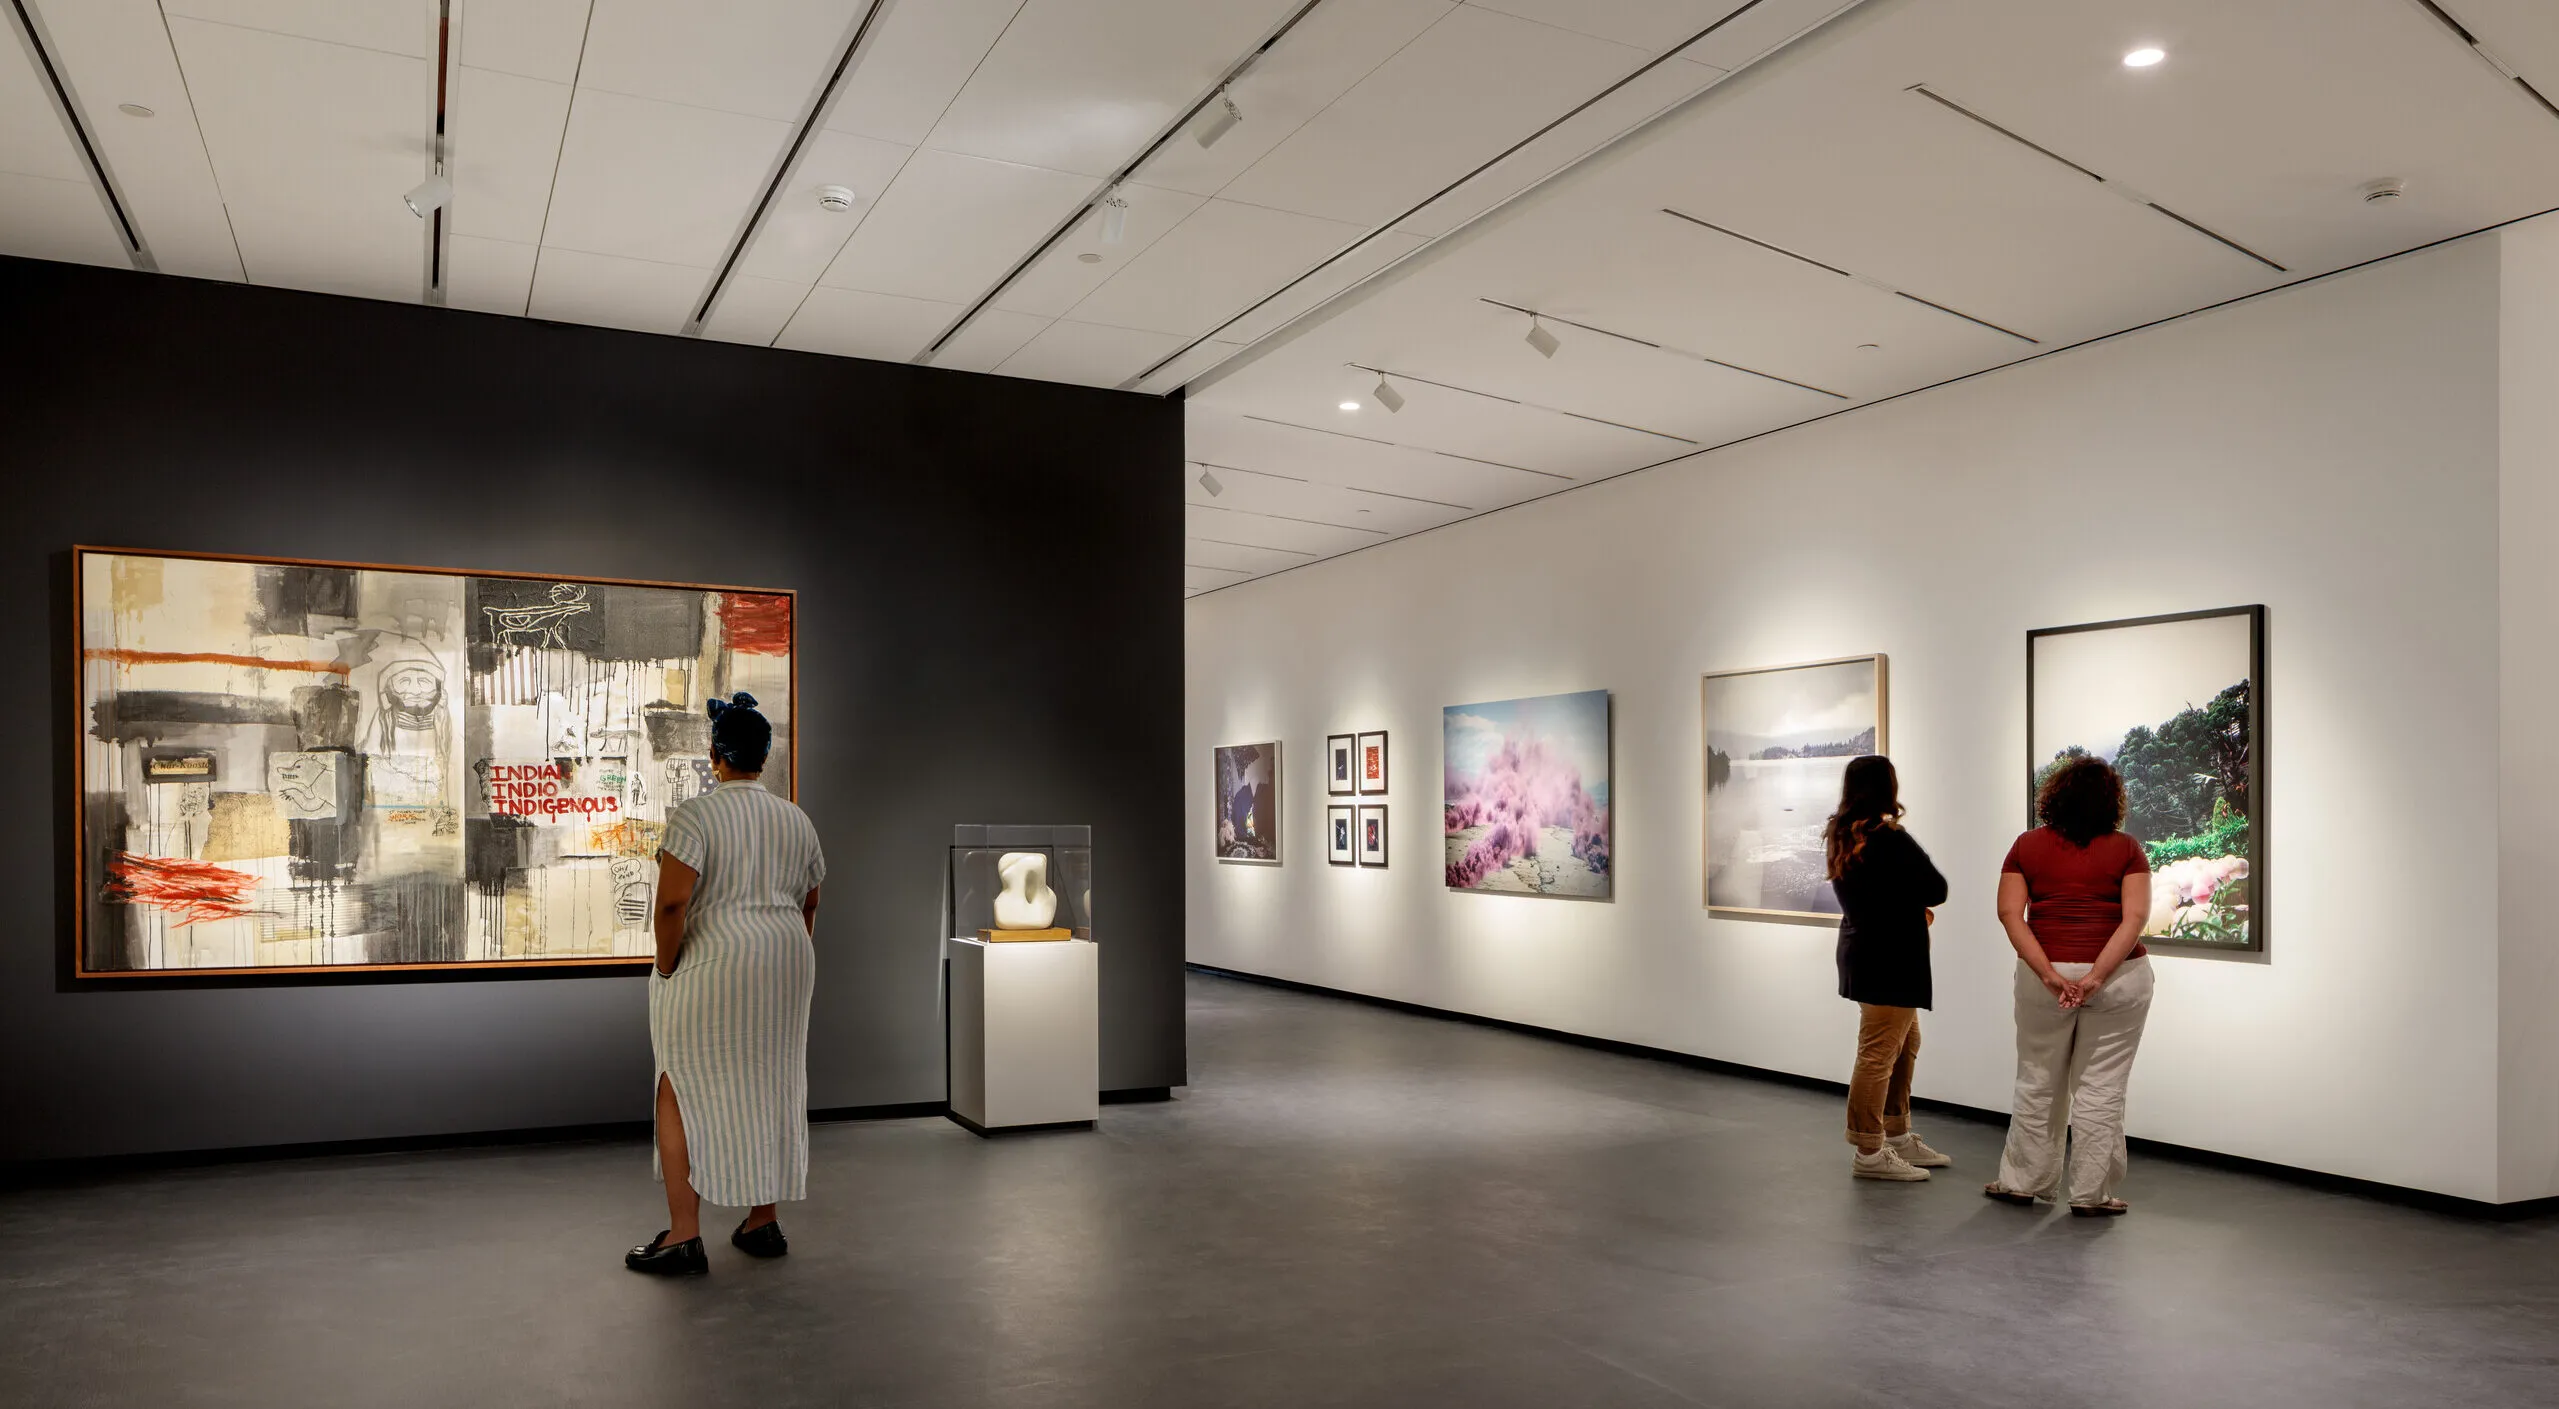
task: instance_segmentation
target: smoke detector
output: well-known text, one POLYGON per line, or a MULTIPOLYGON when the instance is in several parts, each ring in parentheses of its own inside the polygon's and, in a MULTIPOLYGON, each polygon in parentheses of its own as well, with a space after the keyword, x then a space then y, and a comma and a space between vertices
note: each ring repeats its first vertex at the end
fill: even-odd
POLYGON ((2399 178, 2384 178, 2367 183, 2360 189, 2361 199, 2366 205, 2389 205, 2405 197, 2406 182, 2399 178))
POLYGON ((820 187, 817 194, 820 208, 830 213, 842 213, 850 211, 858 199, 857 193, 851 188, 840 185, 828 185, 820 187))

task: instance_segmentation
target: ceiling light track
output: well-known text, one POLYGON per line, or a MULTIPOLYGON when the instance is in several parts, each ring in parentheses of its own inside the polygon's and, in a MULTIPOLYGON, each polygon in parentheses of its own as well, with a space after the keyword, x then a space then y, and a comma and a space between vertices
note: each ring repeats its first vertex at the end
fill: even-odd
MULTIPOLYGON (((1224 540, 1195 535, 1186 535, 1186 541, 1236 547, 1251 550, 1290 554, 1312 559, 1321 555, 1312 551, 1287 548, 1229 540, 1224 540)), ((1191 508, 1215 508, 1208 505, 1190 505, 1191 508)))
POLYGON ((1926 84, 1915 84, 1906 89, 2004 138, 2092 180, 2119 198, 2164 216, 2189 230, 2280 273, 2290 273, 2287 267, 2249 247, 2175 211, 2130 188, 2060 154, 1930 89, 1926 84))
POLYGON ((1817 260, 1788 248, 1756 238, 1677 209, 1663 206, 1661 213, 1687 223, 1779 255, 2032 345, 2041 345, 2038 339, 2010 328, 1906 291, 1880 279, 1817 260))
POLYGON ((1228 513, 1329 528, 1338 530, 1371 534, 1381 537, 1395 536, 1386 530, 1338 523, 1211 504, 1190 504, 1188 508, 1207 511, 1228 513))
POLYGON ((452 67, 456 58, 452 41, 452 0, 437 0, 435 85, 429 149, 430 165, 428 179, 406 197, 411 211, 426 222, 426 245, 421 302, 429 306, 446 305, 445 277, 450 229, 449 209, 453 191, 447 168, 448 107, 452 67))
POLYGON ((2466 26, 2434 0, 2410 0, 2427 13, 2505 80, 2510 81, 2546 113, 2559 120, 2559 105, 2488 47, 2466 26))
POLYGON ((1421 446, 1408 444, 1245 413, 1242 418, 1289 429, 1336 436, 1385 447, 1568 482, 1578 482, 1578 478, 1572 475, 1535 469, 1421 446))
POLYGON ((829 75, 807 107, 768 178, 763 191, 728 248, 690 318, 680 332, 682 336, 699 337, 735 269, 752 242, 803 149, 819 130, 825 117, 848 78, 891 0, 872 0, 843 46, 829 75))
POLYGON ((40 23, 23 0, 9 0, 20 38, 41 75, 57 116, 73 139, 91 175, 96 190, 113 223, 133 267, 146 272, 158 272, 158 266, 130 213, 112 176, 80 116, 79 107, 45 43, 40 23))
MULTIPOLYGON (((1324 0, 1306 0, 1250 51, 1230 65, 1208 89, 1132 157, 1113 172, 1090 197, 1051 230, 911 360, 926 364, 1097 208, 1105 210, 1105 242, 1118 244, 1128 204, 1118 191, 1148 160, 1214 105, 1225 104, 1225 115, 1235 113, 1228 89, 1247 70, 1300 24, 1324 0)), ((1228 122, 1200 144, 1205 147, 1224 134, 1228 122)))
MULTIPOLYGON (((1387 233, 1400 224, 1623 89, 1762 5, 1765 0, 1748 0, 1686 39, 1678 41, 1645 63, 1465 173, 1359 237, 1221 323, 1204 332, 1121 385, 1125 388, 1133 387, 1155 375, 1215 337, 1219 333, 1250 316, 1317 275, 1387 233)), ((1603 146, 1550 174, 1548 179, 1611 144, 1603 146)), ((1390 266, 1436 242, 1436 238, 1391 262, 1390 266)), ((1733 76, 1727 73, 1709 83, 1709 87, 1733 76)), ((1863 0, 1851 0, 1851 7, 1863 0)), ((1534 189, 1540 181, 1525 189, 1534 189)), ((1369 276, 1384 272, 1382 268, 1369 276)))
POLYGON ((1701 443, 1689 438, 1560 408, 1422 377, 1405 372, 1349 362, 1350 367, 1373 374, 1440 388, 1466 395, 1610 427, 1651 437, 1693 445, 1701 443))
MULTIPOLYGON (((1473 513, 1473 506, 1345 484, 1320 482, 1323 488, 1473 513)), ((1302 484, 1315 485, 1320 483, 1306 478, 1212 462, 1192 461, 1206 469, 1302 484)))
POLYGON ((1675 357, 1699 362, 1842 400, 1854 400, 1848 395, 1737 364, 1609 329, 1495 299, 1479 296, 1479 302, 1643 347, 1675 357))

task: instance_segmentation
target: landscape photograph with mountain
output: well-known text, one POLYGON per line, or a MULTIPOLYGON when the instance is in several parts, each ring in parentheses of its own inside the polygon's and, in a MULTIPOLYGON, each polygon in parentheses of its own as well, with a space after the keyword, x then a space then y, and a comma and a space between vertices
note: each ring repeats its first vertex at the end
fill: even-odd
POLYGON ((1840 907, 1826 874, 1821 828, 1838 799, 1848 760, 1882 751, 1885 713, 1885 659, 1880 655, 1811 664, 1711 674, 1702 683, 1706 800, 1705 902, 1710 910, 1741 915, 1837 919, 1840 907))

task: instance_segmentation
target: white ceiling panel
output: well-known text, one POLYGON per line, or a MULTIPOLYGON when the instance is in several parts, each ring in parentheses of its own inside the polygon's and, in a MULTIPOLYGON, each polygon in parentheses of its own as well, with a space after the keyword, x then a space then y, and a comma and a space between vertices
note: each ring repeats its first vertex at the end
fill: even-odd
POLYGON ((1218 330, 1222 339, 1245 345, 1278 330, 1284 324, 1426 244, 1422 237, 1399 231, 1384 231, 1346 255, 1325 264, 1300 283, 1285 287, 1285 291, 1218 330))
POLYGON ((907 147, 920 145, 1020 8, 1024 0, 897 0, 868 37, 856 71, 826 118, 827 130, 851 133, 907 147))
POLYGON ((907 361, 917 354, 962 310, 959 304, 864 291, 820 286, 814 288, 775 342, 776 347, 890 361, 907 361))
POLYGON ((1470 0, 1479 7, 1575 31, 1656 53, 1689 41, 1742 6, 1745 0, 1470 0))
POLYGON ((129 268, 130 263, 124 246, 92 184, 0 171, 0 253, 28 258, 129 268))
POLYGON ((1185 538, 1185 566, 1218 567, 1259 574, 1305 564, 1330 555, 1310 550, 1268 547, 1246 542, 1191 536, 1185 538))
POLYGON ((1201 196, 1129 182, 1117 189, 1128 206, 1122 240, 1115 245, 1104 240, 1100 215, 1088 216, 1079 229, 1062 239, 1001 293, 994 307, 1053 318, 1062 315, 1139 258, 1149 255, 1157 244, 1202 205, 1201 196))
POLYGON ((0 38, 0 172, 88 184, 91 176, 43 81, 12 29, 0 38))
POLYGON ((523 315, 527 312, 539 249, 536 244, 456 234, 449 239, 445 262, 445 289, 448 306, 486 313, 523 315))
POLYGON ((569 85, 464 65, 455 70, 448 113, 447 173, 455 189, 451 215, 454 232, 535 245, 542 239, 571 98, 569 85))
POLYGON ((1062 320, 1050 325, 996 369, 1007 375, 1108 387, 1129 379, 1156 360, 1179 347, 1183 339, 1165 334, 1062 320))
POLYGON ((792 282, 733 273, 723 288, 720 298, 702 329, 702 336, 713 340, 758 345, 771 345, 811 289, 807 281, 792 282))
POLYGON ((571 110, 544 241, 549 246, 708 269, 718 264, 757 196, 792 129, 786 123, 580 87, 571 110))
POLYGON ((1196 119, 1188 131, 1165 144, 1136 174, 1147 183, 1212 196, 1456 7, 1453 0, 1326 0, 1244 71, 1229 91, 1244 119, 1210 147, 1202 148, 1194 138, 1207 119, 1196 119))
POLYGON ((1358 237, 1360 226, 1222 200, 1211 200, 1075 307, 1071 316, 1083 320, 1180 336, 1184 340, 1205 332, 1358 237))
POLYGON ((1630 47, 1467 6, 1459 6, 1224 189, 1230 199, 1372 226, 1384 222, 1642 64, 1650 56, 1630 47))
POLYGON ((1186 562, 1184 568, 1184 583, 1186 596, 1244 580, 1256 575, 1249 570, 1212 568, 1206 565, 1186 562))
POLYGON ((778 121, 798 120, 826 77, 867 0, 594 0, 579 79, 579 87, 661 100, 778 121))
MULTIPOLYGON (((2544 0, 2437 0, 2455 18, 2501 60, 2522 74, 2545 96, 2559 103, 2559 8, 2544 0)), ((2530 101, 2522 95, 2514 94, 2514 101, 2530 101)))
POLYGON ((529 307, 530 316, 547 320, 667 334, 681 331, 707 281, 706 271, 688 267, 545 246, 540 252, 529 307))
POLYGON ((1756 6, 1733 15, 1710 34, 1682 51, 1684 58, 1727 70, 1737 69, 1830 18, 1856 8, 1866 0, 1763 0, 1756 6))
MULTIPOLYGON (((85 124, 158 268, 170 274, 237 281, 243 274, 215 177, 161 12, 153 0, 57 0, 39 10, 58 68, 76 76, 74 91, 85 124), (135 116, 118 110, 125 102, 151 109, 152 117, 135 116)), ((0 118, 0 143, 19 126, 16 117, 0 118)), ((18 82, 14 74, 0 80, 4 88, 18 82)))
POLYGON ((932 359, 934 366, 958 370, 992 372, 1053 322, 1052 318, 994 308, 983 311, 932 359))
POLYGON ((228 211, 246 276, 259 284, 414 301, 424 288, 425 231, 399 198, 425 175, 431 72, 423 59, 228 25, 172 17, 169 26, 228 211))
POLYGON ((161 7, 171 18, 182 16, 424 59, 433 55, 438 8, 432 0, 163 0, 161 7))
POLYGON ((1188 537, 1307 552, 1324 556, 1375 543, 1387 535, 1379 528, 1327 523, 1308 516, 1247 509, 1221 502, 1203 502, 1196 498, 1186 501, 1186 527, 1188 537))
POLYGON ((1210 506, 1285 519, 1307 520, 1351 530, 1372 541, 1418 531, 1449 521, 1463 511, 1292 477, 1277 476, 1236 467, 1194 462, 1187 473, 1186 502, 1194 506, 1210 506), (1220 493, 1212 497, 1198 481, 1204 470, 1220 483, 1220 493))
POLYGON ((1079 175, 927 149, 913 155, 821 280, 825 285, 965 304, 973 302, 1092 190, 1093 182, 1079 175))
POLYGON ((1139 150, 1297 6, 1294 0, 1029 0, 935 126, 927 145, 955 152, 1095 177, 1107 176, 1139 150))
POLYGON ((911 149, 842 132, 820 131, 804 146, 739 267, 761 277, 806 285, 817 280, 833 261, 907 161, 911 149), (854 191, 853 208, 841 213, 823 209, 817 201, 820 187, 839 185, 854 191))
POLYGON ((457 7, 462 17, 460 62, 464 65, 564 84, 576 80, 590 13, 589 0, 466 0, 457 7))
POLYGON ((1222 410, 1210 400, 1190 404, 1186 418, 1186 453, 1195 460, 1302 477, 1314 482, 1400 496, 1455 513, 1481 511, 1564 486, 1564 481, 1338 429, 1222 410))

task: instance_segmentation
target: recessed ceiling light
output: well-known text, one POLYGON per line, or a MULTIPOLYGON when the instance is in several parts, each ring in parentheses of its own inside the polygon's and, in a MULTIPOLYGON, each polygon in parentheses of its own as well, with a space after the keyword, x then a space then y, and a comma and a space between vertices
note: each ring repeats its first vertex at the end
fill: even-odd
POLYGON ((1343 400, 1338 405, 1338 409, 1347 412, 1355 412, 1362 409, 1362 403, 1357 400, 1343 400))
POLYGON ((1100 263, 1104 257, 1099 253, 1088 251, 1077 255, 1079 261, 1088 264, 1100 263))
POLYGON ((2156 65, 2163 61, 2166 56, 2164 50, 2156 47, 2147 46, 2134 49, 2125 54, 2122 61, 2126 67, 2144 68, 2156 65))
POLYGON ((142 104, 127 102, 118 105, 118 110, 128 115, 141 118, 149 118, 155 116, 155 110, 142 104))

